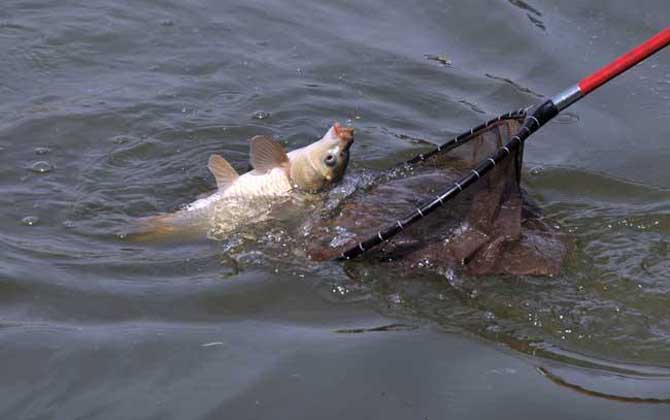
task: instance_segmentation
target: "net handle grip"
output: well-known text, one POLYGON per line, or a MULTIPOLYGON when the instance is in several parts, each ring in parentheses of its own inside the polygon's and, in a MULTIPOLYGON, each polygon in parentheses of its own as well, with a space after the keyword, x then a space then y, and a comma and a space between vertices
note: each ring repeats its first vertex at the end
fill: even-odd
POLYGON ((635 48, 622 55, 607 65, 581 80, 578 84, 582 94, 585 95, 596 89, 607 82, 670 44, 670 28, 666 28, 635 48))

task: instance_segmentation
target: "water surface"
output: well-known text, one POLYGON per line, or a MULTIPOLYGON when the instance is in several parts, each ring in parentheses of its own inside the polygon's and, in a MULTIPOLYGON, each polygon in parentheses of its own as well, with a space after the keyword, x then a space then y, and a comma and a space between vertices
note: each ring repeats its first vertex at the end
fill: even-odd
POLYGON ((0 10, 0 237, 0 412, 2 418, 490 418, 668 418, 670 391, 670 282, 668 278, 670 247, 670 52, 660 54, 580 103, 531 138, 526 148, 525 188, 572 245, 563 274, 554 278, 464 278, 419 272, 400 276, 383 266, 366 263, 313 264, 300 257, 300 242, 279 225, 220 241, 197 240, 166 244, 140 244, 122 239, 123 227, 138 217, 173 210, 215 187, 205 165, 211 153, 221 153, 241 172, 248 168, 247 138, 257 134, 273 134, 293 149, 311 142, 336 119, 357 128, 349 184, 426 149, 409 138, 440 142, 495 115, 542 101, 667 25, 670 8, 665 0, 494 1, 430 1, 415 5, 400 1, 328 1, 274 0, 221 2, 210 0, 72 1, 6 0, 0 10))

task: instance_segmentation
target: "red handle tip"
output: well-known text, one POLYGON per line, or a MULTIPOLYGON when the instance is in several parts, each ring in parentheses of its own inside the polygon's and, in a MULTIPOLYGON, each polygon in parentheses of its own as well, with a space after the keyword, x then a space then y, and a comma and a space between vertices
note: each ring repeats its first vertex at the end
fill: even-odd
POLYGON ((618 58, 612 62, 579 82, 579 87, 583 95, 585 95, 647 58, 666 46, 670 45, 670 28, 666 28, 648 40, 618 58))

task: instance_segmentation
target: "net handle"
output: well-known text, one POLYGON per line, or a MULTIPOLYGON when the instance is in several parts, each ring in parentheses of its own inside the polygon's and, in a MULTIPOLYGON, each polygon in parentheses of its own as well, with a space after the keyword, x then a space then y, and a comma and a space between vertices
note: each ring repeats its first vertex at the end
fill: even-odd
POLYGON ((666 28, 631 50, 623 54, 608 64, 591 74, 587 76, 574 85, 552 98, 552 101, 560 111, 564 109, 629 69, 653 55, 670 44, 670 28, 666 28))
POLYGON ((590 75, 582 79, 578 84, 583 94, 587 94, 644 60, 670 44, 670 28, 666 28, 636 47, 632 49, 590 75))

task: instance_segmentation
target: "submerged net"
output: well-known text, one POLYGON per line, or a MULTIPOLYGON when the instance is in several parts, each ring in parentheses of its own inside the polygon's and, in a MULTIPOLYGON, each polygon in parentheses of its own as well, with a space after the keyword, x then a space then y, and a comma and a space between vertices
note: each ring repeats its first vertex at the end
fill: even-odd
POLYGON ((309 225, 310 241, 307 252, 315 260, 325 260, 335 258, 356 247, 369 258, 415 265, 442 267, 459 265, 476 274, 499 273, 532 274, 552 274, 558 271, 562 250, 546 255, 561 246, 524 200, 520 184, 524 148, 518 147, 469 188, 424 218, 421 210, 485 158, 505 145, 520 128, 525 115, 520 112, 501 117, 461 135, 430 153, 422 155, 388 171, 367 189, 357 191, 336 208, 317 215, 309 225), (423 218, 410 226, 403 226, 406 215, 418 213, 423 218), (376 236, 380 245, 369 250, 361 245, 376 236), (392 235, 380 230, 384 226, 399 226, 392 235))

